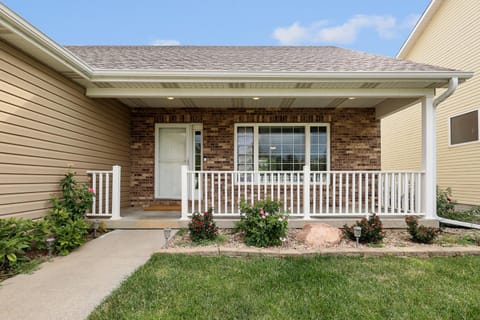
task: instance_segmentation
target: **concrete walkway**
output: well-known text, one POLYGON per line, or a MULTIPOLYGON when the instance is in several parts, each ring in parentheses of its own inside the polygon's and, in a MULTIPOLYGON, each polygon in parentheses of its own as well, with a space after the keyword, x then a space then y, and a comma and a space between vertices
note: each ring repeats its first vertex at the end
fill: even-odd
POLYGON ((59 257, 43 264, 40 269, 29 275, 19 275, 0 283, 0 319, 4 320, 15 319, 53 320, 58 319, 67 320, 85 319, 98 304, 129 275, 148 260, 152 253, 160 250, 164 243, 163 230, 116 230, 90 242, 66 257, 59 257))

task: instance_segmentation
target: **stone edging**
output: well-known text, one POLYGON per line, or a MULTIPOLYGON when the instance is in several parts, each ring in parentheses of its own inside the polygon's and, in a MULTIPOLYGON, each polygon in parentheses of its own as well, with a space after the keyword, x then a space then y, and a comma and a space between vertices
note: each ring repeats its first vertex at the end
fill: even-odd
POLYGON ((475 256, 480 256, 480 247, 431 247, 427 248, 419 247, 405 247, 383 248, 324 248, 313 250, 273 249, 249 248, 232 248, 219 246, 221 247, 176 248, 171 248, 158 250, 157 253, 170 254, 183 254, 190 255, 213 256, 248 257, 254 256, 277 257, 326 256, 372 257, 392 256, 413 257, 455 256, 464 256, 468 255, 475 256))

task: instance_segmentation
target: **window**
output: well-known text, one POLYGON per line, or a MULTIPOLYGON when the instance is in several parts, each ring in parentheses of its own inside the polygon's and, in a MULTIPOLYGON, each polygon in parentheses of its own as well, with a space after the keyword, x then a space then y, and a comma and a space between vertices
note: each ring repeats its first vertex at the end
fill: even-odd
POLYGON ((479 131, 478 110, 473 111, 456 116, 450 118, 450 144, 453 145, 465 143, 470 142, 479 141, 479 131))
POLYGON ((309 165, 312 171, 323 171, 328 170, 329 164, 329 128, 327 124, 307 124, 297 125, 289 124, 285 125, 273 124, 238 124, 236 127, 236 170, 241 171, 301 171, 305 165, 309 165))

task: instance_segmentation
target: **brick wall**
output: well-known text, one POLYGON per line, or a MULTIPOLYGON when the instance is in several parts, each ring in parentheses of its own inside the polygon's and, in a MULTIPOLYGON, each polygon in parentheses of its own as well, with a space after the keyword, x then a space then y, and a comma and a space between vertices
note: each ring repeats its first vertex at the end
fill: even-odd
POLYGON ((330 123, 331 161, 331 170, 380 170, 380 122, 375 119, 375 109, 331 109, 315 108, 293 109, 167 109, 139 108, 133 110, 131 119, 131 168, 130 197, 132 206, 146 206, 156 203, 154 199, 154 158, 155 142, 154 131, 155 123, 203 123, 203 156, 208 159, 204 164, 204 170, 234 170, 234 123, 330 123))

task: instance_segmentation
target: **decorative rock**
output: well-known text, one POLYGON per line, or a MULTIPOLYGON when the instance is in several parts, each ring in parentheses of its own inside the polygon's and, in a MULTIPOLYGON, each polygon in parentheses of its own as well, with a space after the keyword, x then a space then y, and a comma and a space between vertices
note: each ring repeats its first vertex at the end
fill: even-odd
POLYGON ((298 241, 302 241, 311 246, 327 246, 336 245, 340 243, 342 236, 342 231, 339 229, 323 223, 314 223, 312 224, 306 224, 300 232, 298 233, 297 238, 298 241))

